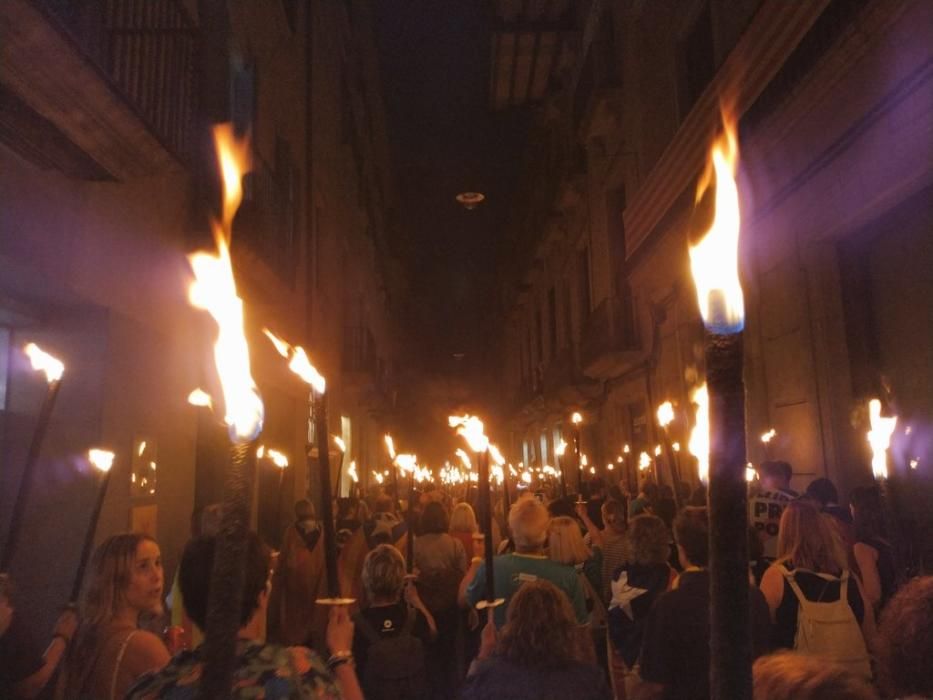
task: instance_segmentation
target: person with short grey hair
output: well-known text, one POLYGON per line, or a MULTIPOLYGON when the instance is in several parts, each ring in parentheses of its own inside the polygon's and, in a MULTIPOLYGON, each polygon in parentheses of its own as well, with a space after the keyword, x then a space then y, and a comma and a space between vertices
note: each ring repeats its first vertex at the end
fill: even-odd
MULTIPOLYGON (((501 627, 505 622, 505 611, 512 596, 524 582, 543 579, 551 582, 567 595, 573 607, 578 623, 585 624, 588 618, 584 594, 574 567, 549 560, 545 550, 548 533, 549 516, 546 508, 531 495, 525 495, 514 503, 509 512, 509 526, 515 546, 515 552, 498 556, 494 561, 494 597, 505 599, 505 604, 497 607, 494 614, 496 627, 501 627)), ((460 586, 460 602, 463 607, 474 607, 485 595, 485 564, 481 557, 475 557, 460 586)))

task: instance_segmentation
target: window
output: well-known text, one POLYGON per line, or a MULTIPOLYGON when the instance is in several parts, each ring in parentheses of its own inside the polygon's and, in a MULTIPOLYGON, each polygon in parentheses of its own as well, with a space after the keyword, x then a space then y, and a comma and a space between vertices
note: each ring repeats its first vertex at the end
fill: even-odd
POLYGON ((257 99, 256 68, 254 64, 235 57, 231 60, 230 99, 231 120, 238 135, 243 135, 254 129, 256 112, 257 99))
POLYGON ((682 119, 688 114, 699 97, 712 79, 715 72, 715 64, 711 14, 708 0, 703 5, 691 27, 679 45, 681 80, 679 95, 680 118, 682 119))
POLYGON ((557 354, 558 347, 558 328, 557 321, 556 290, 552 286, 548 292, 548 328, 550 344, 550 349, 552 356, 557 354))

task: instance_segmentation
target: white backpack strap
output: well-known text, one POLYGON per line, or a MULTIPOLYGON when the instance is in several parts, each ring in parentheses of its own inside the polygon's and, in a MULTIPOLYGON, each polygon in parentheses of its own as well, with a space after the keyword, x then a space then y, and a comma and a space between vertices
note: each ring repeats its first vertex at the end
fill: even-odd
POLYGON ((843 570, 841 575, 839 579, 840 583, 840 601, 847 604, 847 594, 849 575, 849 570, 843 570))
POLYGON ((787 582, 798 600, 799 606, 806 606, 809 602, 798 585, 795 579, 794 573, 789 571, 782 565, 777 565, 786 582, 787 582))

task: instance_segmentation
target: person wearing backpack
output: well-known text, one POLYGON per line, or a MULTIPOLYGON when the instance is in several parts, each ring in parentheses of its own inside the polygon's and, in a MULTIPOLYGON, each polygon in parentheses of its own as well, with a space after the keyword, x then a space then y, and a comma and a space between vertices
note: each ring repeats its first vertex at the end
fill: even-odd
POLYGON ((762 577, 761 588, 769 607, 773 624, 772 642, 775 648, 789 648, 803 654, 825 658, 844 666, 851 672, 866 678, 871 676, 868 649, 874 638, 874 615, 860 581, 847 569, 847 558, 841 540, 828 520, 829 516, 822 514, 810 502, 799 500, 788 505, 781 517, 777 548, 778 558, 762 577))
POLYGON ((367 555, 363 565, 362 580, 369 605, 353 617, 356 627, 353 649, 364 694, 367 700, 421 700, 427 696, 427 680, 425 662, 425 645, 433 640, 437 633, 434 619, 420 598, 414 583, 406 581, 404 557, 393 545, 383 544, 378 546, 367 555))

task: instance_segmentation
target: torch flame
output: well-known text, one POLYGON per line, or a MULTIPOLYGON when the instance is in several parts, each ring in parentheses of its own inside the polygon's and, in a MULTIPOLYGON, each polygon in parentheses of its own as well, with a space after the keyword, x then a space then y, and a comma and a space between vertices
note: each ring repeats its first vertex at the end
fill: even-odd
POLYGON ((738 190, 735 177, 738 160, 738 147, 735 119, 723 111, 724 130, 711 147, 710 162, 698 184, 696 201, 699 202, 709 187, 715 186, 715 210, 712 223, 700 242, 689 249, 692 272, 697 292, 700 310, 705 326, 714 333, 727 334, 740 332, 744 326, 744 298, 738 274, 738 246, 741 221, 738 190))
POLYGON ((23 347, 24 353, 29 357, 33 370, 45 372, 48 384, 60 380, 64 371, 64 365, 61 361, 44 351, 35 344, 30 342, 23 347))
POLYGON ((263 329, 264 333, 270 340, 281 356, 289 360, 288 368, 310 386, 319 394, 323 394, 326 389, 326 380, 311 363, 304 349, 300 346, 293 346, 274 334, 268 329, 263 329))
POLYGON ((288 458, 282 453, 274 449, 269 449, 266 451, 266 455, 278 469, 285 469, 289 464, 288 458))
POLYGON ((391 459, 395 460, 396 456, 396 452, 393 439, 390 435, 386 434, 384 438, 388 453, 391 459))
POLYGON ((357 471, 356 462, 352 460, 347 471, 348 474, 354 483, 358 483, 359 479, 357 471))
POLYGON ((201 251, 188 257, 196 280, 189 287, 189 299, 193 306, 208 311, 218 324, 218 334, 214 349, 214 357, 224 396, 226 416, 225 420, 230 428, 231 439, 238 442, 251 441, 261 432, 264 408, 250 371, 249 350, 244 331, 243 304, 237 293, 229 247, 233 217, 242 198, 241 177, 249 169, 248 142, 235 139, 230 124, 215 127, 214 136, 224 182, 223 218, 221 222, 214 222, 214 236, 217 248, 216 254, 201 251))
POLYGON ((461 448, 457 448, 455 453, 461 461, 461 462, 467 471, 472 470, 472 464, 470 456, 461 448))
POLYGON ((506 462, 504 457, 498 447, 494 444, 490 443, 488 447, 491 458, 494 463, 500 467, 504 466, 506 462))
POLYGON ((639 456, 639 460, 638 467, 640 471, 647 470, 651 465, 652 460, 646 451, 642 451, 639 456))
POLYGON ((688 451, 698 459, 698 477, 704 483, 708 483, 710 442, 709 437, 709 400, 706 382, 695 389, 691 395, 691 402, 697 405, 696 420, 688 445, 688 451))
POLYGON ((666 401, 660 405, 657 410, 657 418, 659 426, 666 428, 674 419, 674 410, 671 401, 666 401))
POLYGON ((623 451, 626 455, 630 453, 631 450, 629 445, 627 444, 626 443, 623 447, 623 451))
POLYGON ((228 243, 230 227, 242 199, 242 176, 251 169, 251 163, 248 139, 237 139, 232 124, 226 123, 214 127, 214 137, 217 148, 218 158, 223 184, 224 193, 223 202, 223 217, 228 243))
POLYGON ((564 456, 567 448, 567 444, 564 440, 560 440, 558 444, 555 449, 556 456, 560 457, 564 456))
POLYGON ((394 459, 393 463, 403 472, 408 473, 414 473, 418 465, 416 455, 410 454, 400 454, 394 459))
POLYGON ((88 451, 88 458, 90 463, 98 470, 105 473, 111 469, 116 454, 111 451, 94 448, 88 451))
POLYGON ((574 425, 578 425, 582 423, 583 419, 582 415, 578 412, 574 412, 571 416, 571 421, 574 425))
POLYGON ((339 436, 333 436, 334 442, 340 450, 341 452, 346 453, 346 445, 343 439, 339 436))
POLYGON ((871 399, 869 403, 869 414, 871 429, 867 434, 867 439, 872 449, 872 467, 873 473, 876 478, 884 479, 888 477, 887 460, 887 453, 891 436, 896 428, 897 416, 881 417, 881 402, 877 399, 871 399))
POLYGON ((463 437, 474 452, 481 453, 487 451, 489 444, 489 439, 485 436, 483 423, 479 418, 469 415, 462 416, 451 416, 448 418, 449 426, 456 429, 457 434, 463 437))
POLYGON ((526 484, 531 484, 532 482, 532 476, 530 472, 528 471, 524 471, 521 475, 522 482, 526 484))
POLYGON ((209 394, 199 388, 196 388, 189 394, 187 399, 188 403, 194 406, 212 408, 212 400, 209 394))
POLYGON ((774 428, 770 428, 767 432, 763 433, 760 438, 762 443, 767 444, 771 442, 776 435, 776 431, 774 428))

